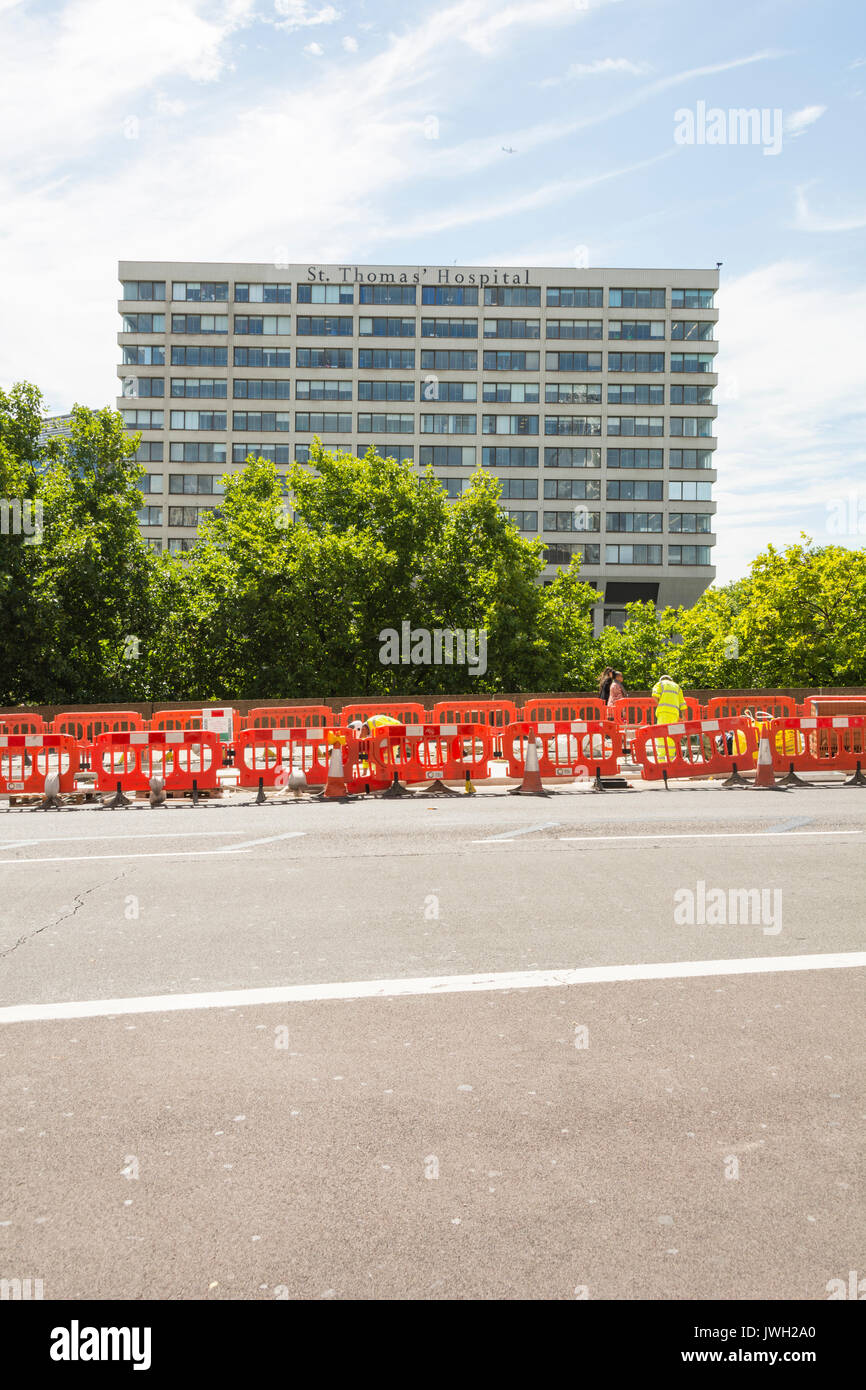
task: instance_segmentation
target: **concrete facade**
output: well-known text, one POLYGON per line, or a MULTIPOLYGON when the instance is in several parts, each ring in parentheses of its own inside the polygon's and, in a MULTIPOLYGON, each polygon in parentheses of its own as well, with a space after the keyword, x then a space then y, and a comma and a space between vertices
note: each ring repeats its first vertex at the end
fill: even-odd
POLYGON ((717 269, 585 269, 538 267, 296 265, 120 261, 120 408, 131 431, 140 431, 149 492, 141 518, 143 534, 158 548, 187 549, 194 540, 200 509, 219 505, 219 475, 241 467, 248 452, 274 458, 281 469, 297 457, 303 462, 315 434, 329 447, 363 455, 370 446, 427 465, 455 496, 481 463, 503 481, 503 501, 524 535, 544 538, 550 579, 574 549, 582 555, 582 573, 601 593, 595 621, 619 621, 624 603, 636 598, 690 606, 712 580, 715 385, 717 269))

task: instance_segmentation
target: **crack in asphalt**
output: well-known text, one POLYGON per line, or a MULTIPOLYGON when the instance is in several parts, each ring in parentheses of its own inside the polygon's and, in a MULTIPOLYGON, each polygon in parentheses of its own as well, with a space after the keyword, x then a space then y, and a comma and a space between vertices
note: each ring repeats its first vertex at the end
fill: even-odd
POLYGON ((20 937, 10 946, 0 952, 0 960, 4 959, 21 946, 31 941, 37 936, 49 928, 59 926, 62 922, 74 918, 83 906, 86 899, 94 892, 113 883, 117 882, 125 876, 126 871, 122 869, 120 873, 102 883, 98 883, 74 896, 71 909, 67 911, 61 910, 60 915, 29 933, 20 937))

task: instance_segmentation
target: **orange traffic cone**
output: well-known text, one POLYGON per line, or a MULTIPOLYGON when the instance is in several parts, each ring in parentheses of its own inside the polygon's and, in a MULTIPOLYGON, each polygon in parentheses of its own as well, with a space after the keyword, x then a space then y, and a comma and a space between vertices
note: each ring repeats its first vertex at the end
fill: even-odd
POLYGON ((772 752, 769 734, 764 726, 760 736, 755 780, 750 789, 769 789, 783 791, 788 789, 777 784, 774 778, 772 752))
POLYGON ((331 799, 350 800, 343 765, 341 744, 334 743, 330 751, 327 778, 324 790, 319 795, 317 799, 326 800, 331 799))
POLYGON ((524 778, 520 787, 509 789, 510 794, 516 794, 540 796, 548 796, 552 794, 544 788, 541 780, 537 746, 534 736, 530 735, 528 742, 524 770, 524 778))

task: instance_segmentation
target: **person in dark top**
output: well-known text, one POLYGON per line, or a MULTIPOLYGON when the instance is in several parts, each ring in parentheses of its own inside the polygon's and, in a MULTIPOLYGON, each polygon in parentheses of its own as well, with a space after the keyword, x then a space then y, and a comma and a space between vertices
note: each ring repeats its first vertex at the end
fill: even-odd
POLYGON ((607 705, 610 689, 614 676, 613 670, 610 666, 606 666, 599 679, 599 696, 604 705, 607 705))

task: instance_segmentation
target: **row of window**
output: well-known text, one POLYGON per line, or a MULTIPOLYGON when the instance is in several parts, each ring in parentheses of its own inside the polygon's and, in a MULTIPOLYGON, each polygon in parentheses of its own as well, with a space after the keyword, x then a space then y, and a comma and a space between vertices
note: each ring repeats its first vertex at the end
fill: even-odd
MULTIPOLYGON (((361 336, 416 337, 417 325, 415 317, 379 316, 330 316, 297 314, 295 331, 298 336, 361 336)), ((467 338, 540 339, 542 322, 537 319, 513 318, 481 320, 481 335, 477 318, 439 318, 420 320, 420 336, 435 338, 467 338)), ((287 335, 291 333, 291 315, 276 314, 236 315, 231 329, 235 335, 287 335)), ((227 334, 229 330, 228 314, 171 314, 171 333, 186 335, 227 334)), ((601 319, 550 319, 546 325, 546 338, 565 340, 601 340, 604 335, 601 319)), ((608 320, 607 337, 611 340, 664 340, 666 336, 664 320, 608 320)), ((701 321, 672 321, 670 337, 672 341, 714 341, 713 323, 701 321)), ((137 327, 140 321, 165 319, 159 315, 128 315, 123 318, 123 332, 165 330, 137 327)))
MULTIPOLYGON (((547 383, 543 392, 545 404, 603 404, 602 382, 575 383, 547 383)), ((540 386, 538 382, 513 383, 483 382, 482 399, 484 403, 511 404, 540 404, 540 386)), ((300 400, 353 400, 352 380, 331 379, 295 380, 295 397, 300 400)), ((664 405, 665 389, 663 385, 608 384, 606 404, 627 405, 664 405)), ((415 382, 410 380, 384 380, 358 381, 357 400, 415 401, 415 382)), ((291 399, 291 382, 287 379, 260 379, 234 378, 233 397, 240 399, 291 399)), ((434 377, 421 383, 420 394, 424 400, 464 402, 476 402, 478 389, 476 382, 446 382, 434 377)), ((171 378, 170 393, 173 398, 227 398, 226 378, 171 378)), ((164 379, 160 377, 129 377, 123 381, 123 396, 144 398, 164 396, 164 379)), ((670 404, 713 404, 712 386, 670 386, 670 404)))
MULTIPOLYGON (((545 292, 546 307, 603 308, 603 287, 548 287, 545 292)), ((483 289, 483 304, 510 307, 541 307, 541 288, 528 286, 492 286, 483 289)), ((665 288, 617 288, 608 289, 609 307, 660 309, 667 307, 665 288)), ((350 284, 299 283, 297 287, 297 303, 354 304, 354 286, 350 284)), ((291 282, 257 283, 235 282, 234 302, 291 303, 291 282)), ((172 300, 191 302, 228 302, 229 281, 198 282, 172 282, 172 300)), ((417 289, 414 285, 359 285, 359 304, 386 305, 415 305, 417 289)), ((474 306, 479 304, 479 289, 471 286, 421 286, 421 305, 474 306)), ((138 301, 165 301, 166 281, 124 281, 122 288, 122 299, 138 301)), ((713 308, 714 291, 705 289, 672 289, 671 308, 713 308)))
MULTIPOLYGON (((350 348, 295 348, 296 368, 352 370, 355 351, 350 348)), ((415 349, 368 349, 358 348, 358 368, 364 370, 415 370, 415 349)), ((434 371, 478 371, 478 351, 436 350, 425 349, 420 351, 420 369, 434 371)), ((656 374, 665 372, 665 353, 634 353, 608 352, 608 371, 614 373, 656 374)), ((171 345, 170 365, 224 367, 228 365, 228 348, 213 346, 171 345)), ((539 371, 541 354, 537 352, 484 350, 481 355, 483 371, 539 371)), ((233 361, 234 366, 269 368, 290 368, 292 349, 271 347, 254 348, 234 346, 233 361)), ((602 371, 602 352, 545 352, 545 371, 587 372, 602 371)), ((166 365, 165 348, 161 345, 128 344, 121 347, 123 365, 166 365)), ((669 370, 673 373, 710 372, 715 370, 712 354, 671 353, 669 370)))

